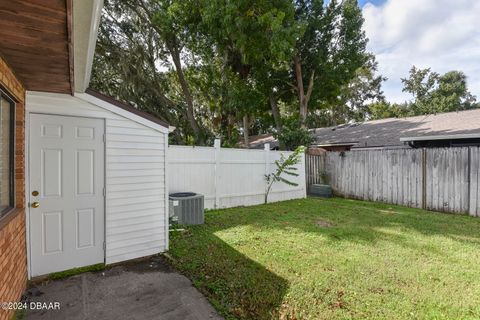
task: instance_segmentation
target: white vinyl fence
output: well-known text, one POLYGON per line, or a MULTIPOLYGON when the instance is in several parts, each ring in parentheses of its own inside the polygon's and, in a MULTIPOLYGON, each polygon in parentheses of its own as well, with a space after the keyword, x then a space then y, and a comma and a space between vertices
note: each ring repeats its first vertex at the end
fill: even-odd
POLYGON ((325 176, 336 194, 344 197, 383 202, 421 208, 430 210, 457 213, 468 213, 473 216, 480 216, 480 147, 453 147, 447 148, 372 150, 365 150, 341 152, 328 152, 322 156, 307 155, 306 165, 307 169, 307 184, 322 183, 321 177, 325 176))
MULTIPOLYGON (((169 146, 168 153, 168 165, 169 193, 190 191, 205 195, 205 208, 225 208, 260 204, 264 202, 266 186, 265 175, 276 168, 274 161, 280 159, 281 151, 270 151, 267 146, 264 150, 221 148, 220 141, 216 139, 214 147, 169 146)), ((269 194, 269 202, 281 201, 306 197, 306 193, 304 157, 302 157, 302 161, 297 165, 299 177, 287 176, 288 180, 295 182, 299 186, 291 186, 281 182, 276 182, 269 194)), ((282 152, 287 156, 292 152, 282 152)))

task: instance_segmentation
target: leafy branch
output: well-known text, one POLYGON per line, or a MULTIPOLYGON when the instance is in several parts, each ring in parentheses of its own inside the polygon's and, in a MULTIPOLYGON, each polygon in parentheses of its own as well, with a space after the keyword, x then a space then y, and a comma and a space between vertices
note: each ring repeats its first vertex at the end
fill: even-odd
POLYGON ((275 161, 276 168, 274 172, 264 175, 267 183, 267 187, 265 195, 265 205, 268 201, 268 196, 272 186, 276 182, 282 182, 288 185, 293 186, 298 186, 298 184, 289 180, 281 175, 299 176, 298 169, 296 166, 302 159, 302 155, 305 149, 303 146, 296 148, 295 150, 290 156, 286 157, 282 153, 280 159, 275 161))

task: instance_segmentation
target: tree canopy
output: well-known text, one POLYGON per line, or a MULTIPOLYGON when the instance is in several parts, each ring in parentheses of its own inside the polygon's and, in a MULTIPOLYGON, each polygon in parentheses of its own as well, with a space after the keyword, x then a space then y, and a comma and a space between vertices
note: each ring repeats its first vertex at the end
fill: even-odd
POLYGON ((368 106, 368 113, 372 119, 377 119, 389 117, 402 117, 440 113, 467 110, 479 107, 475 96, 470 93, 467 86, 467 80, 466 76, 463 72, 454 70, 441 74, 434 72, 429 68, 421 69, 414 66, 410 69, 409 77, 401 79, 404 86, 402 91, 412 94, 413 100, 399 104, 397 103, 389 103, 383 100, 375 103, 368 106))
POLYGON ((442 75, 432 72, 430 68, 424 69, 419 69, 413 66, 410 71, 409 77, 402 79, 404 86, 403 91, 413 94, 414 100, 410 107, 414 115, 466 110, 475 107, 475 97, 468 91, 467 86, 466 75, 460 71, 450 71, 442 75))
POLYGON ((413 95, 413 101, 402 104, 391 104, 386 101, 381 87, 386 78, 379 74, 375 56, 366 49, 368 41, 363 30, 362 12, 356 0, 332 0, 327 3, 321 0, 105 0, 94 64, 91 86, 102 92, 122 100, 163 119, 177 128, 170 137, 172 143, 201 145, 210 144, 215 137, 220 137, 225 146, 235 146, 242 138, 247 146, 249 135, 272 133, 279 138, 281 147, 291 149, 309 142, 308 128, 393 116, 411 115, 469 109, 477 106, 475 99, 467 89, 466 75, 459 71, 453 71, 440 75, 428 69, 412 68, 408 78, 403 79, 404 91, 413 95))

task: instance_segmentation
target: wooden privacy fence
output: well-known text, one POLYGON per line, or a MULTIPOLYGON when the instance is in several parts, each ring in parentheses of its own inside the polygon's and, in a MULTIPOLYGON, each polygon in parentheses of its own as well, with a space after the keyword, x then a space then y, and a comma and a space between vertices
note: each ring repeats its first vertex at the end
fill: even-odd
POLYGON ((306 183, 307 187, 313 184, 326 184, 328 181, 322 181, 326 179, 325 175, 325 164, 326 158, 325 154, 318 156, 314 155, 310 155, 307 153, 305 157, 306 177, 306 183))
POLYGON ((459 147, 457 148, 398 149, 364 150, 340 152, 329 152, 324 155, 318 156, 306 155, 306 171, 307 187, 313 183, 326 182, 321 180, 322 175, 327 179, 326 183, 330 184, 335 194, 346 197, 372 201, 376 201, 447 212, 458 213, 468 213, 473 216, 480 216, 479 182, 480 178, 480 147, 459 147))

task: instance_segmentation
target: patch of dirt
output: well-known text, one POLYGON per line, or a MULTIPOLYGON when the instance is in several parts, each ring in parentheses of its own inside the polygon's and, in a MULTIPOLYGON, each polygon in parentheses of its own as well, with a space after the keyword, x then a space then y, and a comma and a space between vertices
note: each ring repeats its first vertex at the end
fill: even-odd
POLYGON ((112 268, 105 272, 105 275, 112 275, 119 274, 123 272, 130 271, 138 273, 144 273, 160 271, 168 273, 175 272, 166 258, 162 255, 155 255, 149 257, 137 259, 126 262, 120 263, 112 267, 112 268))
POLYGON ((398 212, 397 212, 392 209, 387 209, 389 210, 378 210, 379 212, 387 214, 398 214, 398 212))
POLYGON ((281 320, 296 320, 298 319, 296 315, 296 309, 288 304, 289 303, 283 303, 281 306, 279 311, 277 312, 279 313, 277 318, 281 320))
POLYGON ((335 302, 331 304, 331 307, 334 308, 339 308, 343 309, 346 308, 346 304, 344 298, 345 293, 342 291, 338 291, 337 294, 337 298, 335 302))
POLYGON ((328 221, 320 219, 319 219, 314 223, 318 226, 322 228, 329 228, 334 226, 334 224, 328 221))
POLYGON ((375 288, 370 288, 369 291, 373 293, 379 294, 383 294, 384 293, 384 289, 379 287, 373 287, 375 288))

